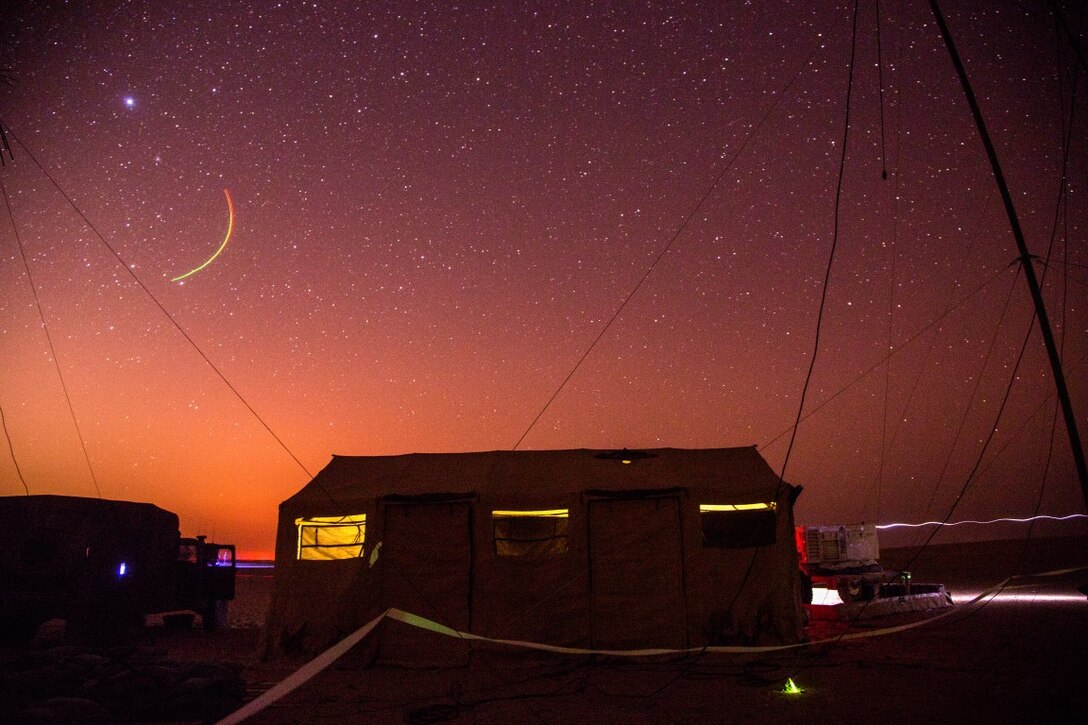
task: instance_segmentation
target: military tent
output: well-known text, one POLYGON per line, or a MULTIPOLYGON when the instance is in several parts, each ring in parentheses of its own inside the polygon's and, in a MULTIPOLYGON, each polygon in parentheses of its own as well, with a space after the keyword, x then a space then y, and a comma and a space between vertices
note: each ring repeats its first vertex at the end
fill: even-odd
MULTIPOLYGON (((499 451, 381 456, 336 456, 308 485, 280 505, 274 585, 266 646, 268 655, 318 652, 392 606, 482 636, 600 649, 679 648, 716 644, 797 642, 803 635, 803 615, 791 508, 801 489, 782 482, 753 447, 713 449, 499 451)), ((465 644, 399 624, 380 633, 377 655, 385 662, 452 662, 465 653, 465 644)))

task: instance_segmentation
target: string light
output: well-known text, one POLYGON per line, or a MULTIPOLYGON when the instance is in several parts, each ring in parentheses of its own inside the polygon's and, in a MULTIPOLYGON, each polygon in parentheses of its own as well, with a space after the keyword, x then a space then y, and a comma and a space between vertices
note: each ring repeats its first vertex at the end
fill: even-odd
POLYGON ((1019 523, 1027 523, 1042 520, 1065 521, 1077 519, 1088 519, 1088 514, 1072 514, 1059 517, 1048 515, 1040 515, 1024 518, 1006 517, 988 520, 968 520, 953 522, 929 521, 918 523, 895 523, 876 525, 876 529, 881 530, 899 528, 918 528, 928 526, 957 526, 969 524, 985 525, 1004 522, 1019 523))

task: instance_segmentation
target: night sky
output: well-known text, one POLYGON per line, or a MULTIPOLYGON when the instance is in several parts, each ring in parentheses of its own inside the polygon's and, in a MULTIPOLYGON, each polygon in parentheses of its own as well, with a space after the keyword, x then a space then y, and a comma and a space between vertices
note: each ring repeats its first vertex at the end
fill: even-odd
MULTIPOLYGON (((519 449, 755 446, 780 471, 812 354, 824 275, 832 245, 851 53, 852 4, 831 2, 609 3, 330 2, 28 2, 4 13, 0 57, 14 84, 0 87, 0 118, 18 141, 0 173, 98 485, 88 471, 9 218, 0 215, 0 395, 14 454, 30 491, 150 501, 179 514, 184 532, 238 543, 242 556, 271 555, 278 504, 310 478, 215 374, 56 189, 44 169, 311 474, 337 455, 486 450, 519 449), (534 427, 529 426, 651 267, 652 271, 534 427), (170 280, 204 263, 223 242, 229 222, 226 189, 234 202, 233 230, 214 262, 181 282, 170 280)), ((837 245, 813 378, 785 478, 806 488, 796 508, 799 523, 901 522, 944 517, 979 459, 1031 321, 1030 298, 987 159, 927 2, 880 2, 879 54, 875 3, 860 8, 837 245)), ((1085 79, 1045 2, 948 3, 945 11, 989 125, 1030 246, 1041 275, 1083 433, 1088 426, 1086 184, 1085 79), (1062 204, 1062 141, 1075 103, 1062 204)), ((1004 414, 953 519, 1032 515, 1061 515, 1085 511, 1062 426, 1050 442, 1055 410, 1052 378, 1038 331, 1032 334, 1004 414)), ((0 495, 25 494, 6 442, 0 456, 0 495)), ((1083 5, 1065 3, 1065 20, 1078 32, 1086 26, 1083 5)))

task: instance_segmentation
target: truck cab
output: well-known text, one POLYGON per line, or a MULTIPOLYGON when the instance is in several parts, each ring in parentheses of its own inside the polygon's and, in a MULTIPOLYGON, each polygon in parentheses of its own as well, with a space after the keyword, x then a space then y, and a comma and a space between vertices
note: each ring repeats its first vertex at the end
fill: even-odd
POLYGON ((177 564, 176 589, 176 608, 195 611, 201 615, 205 629, 214 630, 226 626, 229 602, 235 595, 236 558, 234 545, 207 542, 205 535, 180 539, 177 564))

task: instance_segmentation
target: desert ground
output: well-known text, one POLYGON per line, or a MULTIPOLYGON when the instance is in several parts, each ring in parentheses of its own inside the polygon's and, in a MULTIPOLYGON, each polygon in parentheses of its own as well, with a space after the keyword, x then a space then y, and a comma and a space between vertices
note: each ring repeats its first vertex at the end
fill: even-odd
MULTIPOLYGON (((813 620, 809 633, 812 640, 830 640, 787 651, 756 655, 709 654, 622 661, 613 658, 557 656, 484 646, 472 651, 468 666, 448 669, 370 668, 351 653, 250 719, 252 723, 388 722, 565 723, 587 718, 610 723, 814 722, 827 717, 854 722, 906 723, 939 722, 1059 723, 1088 721, 1088 599, 1078 588, 1088 583, 1088 568, 1056 576, 1015 578, 999 595, 972 602, 985 590, 1014 574, 1028 574, 1088 566, 1088 538, 1053 538, 1030 541, 981 542, 883 551, 887 568, 909 565, 915 582, 944 582, 956 605, 948 609, 861 619, 851 624, 813 620), (915 621, 923 625, 903 631, 857 639, 838 639, 841 634, 870 633, 915 621), (782 692, 788 677, 804 690, 799 695, 782 692)), ((177 664, 228 666, 245 684, 237 699, 254 699, 305 663, 300 661, 261 661, 258 652, 274 575, 272 570, 241 570, 228 628, 220 631, 150 629, 142 646, 177 664)), ((113 710, 109 718, 141 721, 113 710)), ((205 710, 189 721, 214 720, 205 710)), ((214 713, 227 711, 226 701, 214 713)))

